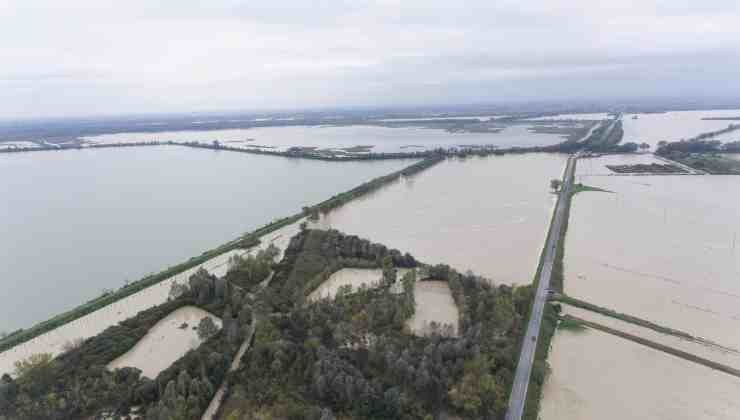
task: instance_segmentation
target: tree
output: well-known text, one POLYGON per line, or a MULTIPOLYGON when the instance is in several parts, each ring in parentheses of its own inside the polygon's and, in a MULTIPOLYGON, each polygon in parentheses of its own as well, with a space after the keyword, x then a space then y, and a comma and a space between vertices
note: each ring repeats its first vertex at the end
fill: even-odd
POLYGON ((21 378, 27 378, 32 381, 38 379, 43 375, 51 373, 52 355, 48 353, 39 353, 37 354, 33 354, 26 359, 14 363, 16 377, 21 378))
POLYGON ((202 318, 198 325, 197 329, 198 335, 201 340, 205 341, 213 336, 218 332, 218 328, 215 324, 212 318, 207 316, 202 318))
POLYGON ((177 299, 189 291, 188 287, 186 285, 178 283, 179 282, 173 282, 171 285, 169 293, 169 298, 173 300, 177 299))
POLYGON ((63 353, 67 353, 78 348, 84 343, 84 339, 82 337, 78 337, 78 338, 71 340, 67 341, 62 347, 62 351, 63 353))
POLYGON ((562 181, 559 179, 552 179, 550 182, 550 186, 553 191, 559 191, 562 185, 562 181))
POLYGON ((394 266, 392 257, 389 254, 382 259, 382 266, 383 280, 384 284, 388 286, 393 285, 396 281, 397 275, 397 271, 394 266))
POLYGON ((642 142, 639 146, 640 149, 644 151, 650 148, 651 147, 650 144, 642 142))

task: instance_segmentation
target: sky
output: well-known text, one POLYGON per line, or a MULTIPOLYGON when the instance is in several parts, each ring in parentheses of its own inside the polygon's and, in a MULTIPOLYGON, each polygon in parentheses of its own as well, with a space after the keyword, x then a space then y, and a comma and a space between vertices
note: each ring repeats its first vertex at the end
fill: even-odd
POLYGON ((410 105, 458 103, 504 103, 508 101, 649 97, 740 97, 740 1, 574 0, 559 2, 548 0, 466 0, 343 1, 121 0, 0 0, 0 117, 23 118, 138 113, 289 109, 320 107, 410 105))

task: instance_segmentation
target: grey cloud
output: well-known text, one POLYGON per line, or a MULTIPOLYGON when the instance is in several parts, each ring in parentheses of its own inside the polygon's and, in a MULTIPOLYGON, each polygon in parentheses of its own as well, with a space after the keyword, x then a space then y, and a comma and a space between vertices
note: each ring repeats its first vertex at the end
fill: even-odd
POLYGON ((740 95, 735 73, 740 67, 740 3, 733 1, 689 2, 604 0, 597 4, 583 0, 556 3, 548 1, 470 0, 463 3, 437 0, 331 1, 290 1, 180 0, 176 1, 28 0, 21 2, 0 0, 0 85, 3 91, 0 114, 21 117, 111 113, 403 104, 563 98, 620 97, 651 95, 740 95))

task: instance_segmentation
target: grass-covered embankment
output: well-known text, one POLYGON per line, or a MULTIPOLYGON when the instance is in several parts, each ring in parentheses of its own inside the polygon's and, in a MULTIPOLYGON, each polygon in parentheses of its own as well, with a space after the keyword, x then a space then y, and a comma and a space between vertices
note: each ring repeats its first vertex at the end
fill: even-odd
MULTIPOLYGON (((31 328, 14 332, 0 341, 0 353, 104 307, 203 263, 226 252, 239 248, 248 248, 259 244, 259 238, 264 235, 296 222, 306 215, 302 212, 272 222, 256 230, 211 250, 207 251, 180 264, 168 268, 158 273, 150 275, 124 286, 119 289, 89 301, 75 308, 35 325, 31 328)), ((402 176, 408 176, 422 171, 444 160, 444 156, 434 155, 398 171, 376 178, 350 190, 336 195, 325 201, 311 207, 325 212, 342 205, 352 200, 398 179, 402 176)))
POLYGON ((611 334, 646 346, 686 360, 706 366, 712 369, 720 371, 740 378, 740 370, 712 361, 678 349, 671 347, 631 334, 614 329, 594 322, 585 320, 569 315, 564 315, 563 319, 570 321, 568 322, 578 323, 587 327, 611 334))
POLYGON ((650 321, 630 315, 622 313, 562 294, 553 294, 552 300, 565 304, 587 310, 645 328, 664 334, 675 336, 682 339, 714 347, 720 348, 724 351, 737 352, 737 350, 725 347, 700 337, 697 337, 685 332, 660 325, 650 321))

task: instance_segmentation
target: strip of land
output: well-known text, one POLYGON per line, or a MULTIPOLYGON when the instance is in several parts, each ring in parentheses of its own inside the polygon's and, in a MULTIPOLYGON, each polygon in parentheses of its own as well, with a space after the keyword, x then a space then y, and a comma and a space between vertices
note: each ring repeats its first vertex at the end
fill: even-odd
POLYGON ((594 322, 585 320, 571 315, 565 315, 561 318, 568 322, 578 324, 617 336, 675 356, 710 368, 719 371, 738 377, 740 377, 740 370, 689 353, 631 334, 614 329, 594 322))

